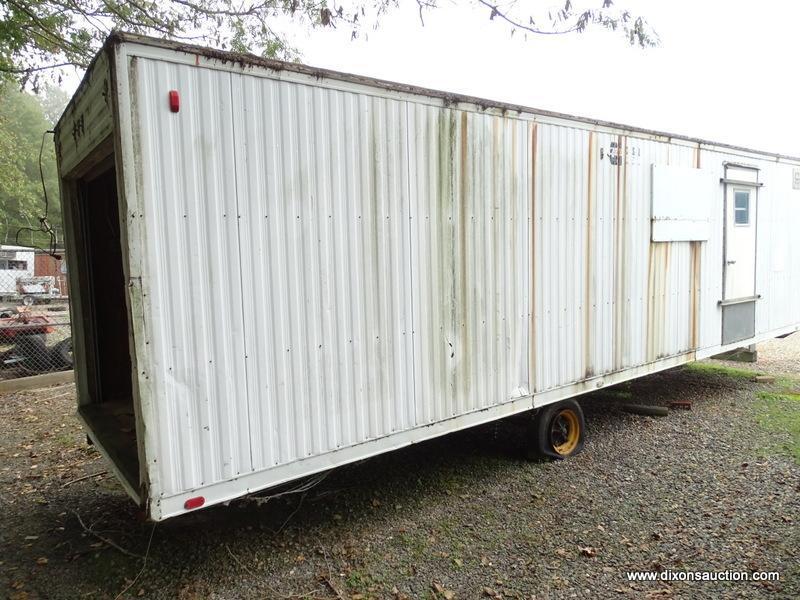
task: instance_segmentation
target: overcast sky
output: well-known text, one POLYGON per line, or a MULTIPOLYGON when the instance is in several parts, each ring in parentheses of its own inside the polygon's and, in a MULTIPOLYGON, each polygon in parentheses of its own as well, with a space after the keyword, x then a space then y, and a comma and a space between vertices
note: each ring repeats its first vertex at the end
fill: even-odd
MULTIPOLYGON (((629 46, 621 35, 603 30, 559 36, 513 36, 500 22, 490 21, 488 11, 467 0, 440 0, 440 8, 425 13, 423 28, 415 0, 400 0, 401 7, 382 17, 379 29, 351 42, 348 30, 298 29, 292 40, 307 64, 475 96, 701 138, 800 157, 800 0, 616 0, 615 6, 646 17, 660 36, 661 46, 644 50, 629 46)), ((563 6, 563 0, 519 0, 518 7, 563 6)), ((71 94, 81 78, 71 73, 64 84, 71 94)), ((601 0, 573 0, 577 6, 599 7, 601 0)))
POLYGON ((646 50, 630 47, 620 35, 601 31, 581 35, 510 37, 508 29, 488 19, 488 11, 443 0, 442 8, 426 14, 423 28, 414 1, 401 0, 402 8, 384 17, 378 30, 352 43, 344 32, 315 30, 294 39, 308 64, 520 104, 800 156, 800 2, 792 0, 617 0, 616 5, 646 16, 661 37, 661 47, 646 50))

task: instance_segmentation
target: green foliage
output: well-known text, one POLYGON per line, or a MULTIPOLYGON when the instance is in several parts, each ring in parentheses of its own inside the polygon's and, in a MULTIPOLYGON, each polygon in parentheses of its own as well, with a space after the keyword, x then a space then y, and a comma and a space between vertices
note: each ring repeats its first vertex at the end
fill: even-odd
POLYGON ((760 425, 776 435, 776 443, 772 449, 779 453, 788 455, 794 458, 795 462, 800 465, 800 393, 792 393, 758 392, 759 401, 756 405, 757 420, 760 425))
MULTIPOLYGON (((298 57, 280 27, 288 22, 311 29, 318 27, 338 28, 354 39, 362 30, 374 28, 399 6, 399 0, 351 0, 329 5, 327 0, 243 0, 233 3, 221 0, 5 0, 0 6, 0 76, 13 77, 36 91, 42 82, 41 74, 70 65, 85 69, 110 32, 117 29, 171 39, 208 45, 240 52, 251 52, 290 60, 298 57)), ((568 0, 553 10, 551 3, 540 0, 531 6, 512 2, 496 3, 486 0, 474 0, 471 5, 485 12, 489 20, 503 25, 513 34, 553 35, 580 33, 592 28, 608 29, 622 35, 630 44, 645 47, 657 44, 657 37, 644 18, 614 7, 612 0, 587 0, 585 7, 577 8, 568 0)), ((437 9, 443 0, 417 0, 421 23, 425 12, 437 9)))
POLYGON ((700 373, 714 375, 719 375, 737 378, 748 379, 752 380, 761 373, 756 371, 726 366, 709 362, 694 362, 689 364, 684 367, 688 370, 700 373))
MULTIPOLYGON (((0 85, 0 242, 14 244, 18 228, 23 227, 39 228, 38 219, 44 212, 44 202, 39 167, 39 155, 44 132, 52 128, 52 121, 45 116, 45 110, 37 97, 19 90, 12 84, 0 85)), ((42 161, 45 182, 50 203, 49 222, 61 232, 61 222, 58 201, 58 186, 55 156, 52 137, 46 136, 42 161)), ((45 246, 49 243, 49 237, 29 232, 20 233, 19 240, 21 244, 45 246)), ((49 110, 54 114, 61 111, 55 107, 55 96, 51 95, 49 110)))

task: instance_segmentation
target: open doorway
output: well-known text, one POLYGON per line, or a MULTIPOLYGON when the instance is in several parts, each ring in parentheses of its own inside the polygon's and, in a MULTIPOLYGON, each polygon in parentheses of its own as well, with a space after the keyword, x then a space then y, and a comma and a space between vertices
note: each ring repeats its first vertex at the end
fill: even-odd
POLYGON ((112 156, 102 168, 76 182, 72 211, 75 231, 74 251, 76 255, 73 262, 80 288, 80 321, 74 325, 82 328, 82 347, 75 350, 83 355, 77 366, 85 369, 86 390, 82 390, 79 412, 89 428, 93 439, 117 467, 133 490, 139 490, 139 465, 133 395, 128 310, 124 272, 116 173, 112 156))

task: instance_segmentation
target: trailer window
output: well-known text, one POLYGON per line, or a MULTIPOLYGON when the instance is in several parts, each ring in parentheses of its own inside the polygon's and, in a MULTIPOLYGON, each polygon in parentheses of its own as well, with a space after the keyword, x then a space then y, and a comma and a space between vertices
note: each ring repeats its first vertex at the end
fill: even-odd
POLYGON ((0 259, 0 270, 27 270, 27 261, 14 260, 0 259))
POLYGON ((736 225, 749 225, 750 221, 749 215, 750 213, 750 191, 734 191, 734 221, 736 225))

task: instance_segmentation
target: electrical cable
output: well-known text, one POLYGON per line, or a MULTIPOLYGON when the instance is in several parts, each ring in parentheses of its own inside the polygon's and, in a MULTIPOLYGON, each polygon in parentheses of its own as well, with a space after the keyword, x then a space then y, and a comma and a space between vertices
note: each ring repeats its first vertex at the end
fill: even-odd
POLYGON ((46 136, 49 134, 55 134, 54 130, 48 130, 43 133, 39 156, 39 168, 44 200, 44 214, 38 220, 40 225, 38 230, 31 227, 20 227, 17 231, 15 238, 15 243, 20 246, 19 237, 23 231, 29 231, 32 233, 37 233, 41 232, 46 234, 50 237, 49 250, 45 250, 32 244, 30 245, 38 250, 45 252, 57 260, 62 256, 56 253, 57 238, 56 234, 48 220, 49 210, 49 201, 43 173, 43 153, 46 136))

